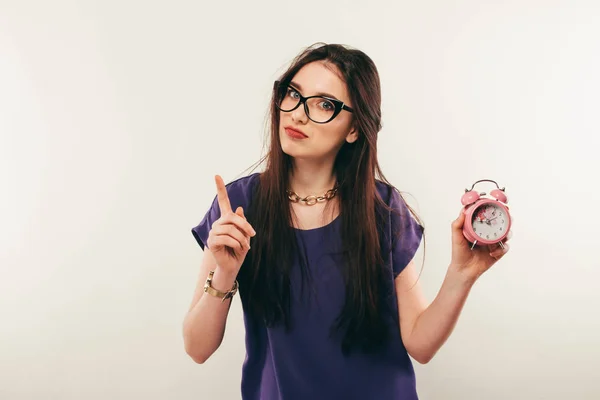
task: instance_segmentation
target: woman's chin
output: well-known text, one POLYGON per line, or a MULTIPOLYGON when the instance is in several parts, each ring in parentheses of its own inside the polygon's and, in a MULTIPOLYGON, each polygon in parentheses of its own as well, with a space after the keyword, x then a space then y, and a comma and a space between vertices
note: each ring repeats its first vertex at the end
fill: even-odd
POLYGON ((304 154, 304 149, 303 149, 294 141, 287 137, 282 137, 281 140, 281 147, 283 152, 290 156, 294 157, 300 155, 304 154))
POLYGON ((283 152, 289 156, 292 157, 296 157, 301 155, 301 152, 297 150, 299 149, 294 149, 294 147, 292 144, 291 146, 284 143, 283 142, 281 147, 283 152))

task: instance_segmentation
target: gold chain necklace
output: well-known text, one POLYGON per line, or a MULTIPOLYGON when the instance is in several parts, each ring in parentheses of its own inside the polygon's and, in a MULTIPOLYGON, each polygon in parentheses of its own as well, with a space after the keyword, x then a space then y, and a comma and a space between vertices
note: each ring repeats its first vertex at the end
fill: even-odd
POLYGON ((290 190, 286 190, 289 199, 293 202, 297 202, 301 201, 306 203, 306 205, 313 205, 319 202, 327 201, 335 196, 338 190, 339 186, 336 185, 333 189, 328 190, 325 194, 320 196, 310 195, 302 198, 294 192, 290 190))

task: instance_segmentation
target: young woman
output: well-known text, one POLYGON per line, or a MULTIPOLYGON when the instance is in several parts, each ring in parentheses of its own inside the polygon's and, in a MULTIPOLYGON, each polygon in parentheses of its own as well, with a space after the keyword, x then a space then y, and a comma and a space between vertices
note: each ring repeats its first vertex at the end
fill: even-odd
POLYGON ((377 137, 381 127, 381 96, 379 75, 373 61, 360 50, 318 43, 296 57, 287 71, 275 82, 271 107, 270 149, 265 170, 238 179, 225 185, 220 176, 215 177, 217 196, 202 221, 191 230, 204 252, 198 283, 183 329, 186 352, 198 363, 203 363, 220 347, 232 298, 238 291, 242 302, 246 332, 246 359, 242 368, 242 399, 418 399, 411 357, 419 363, 427 363, 449 337, 471 288, 481 274, 501 258, 509 248, 471 247, 460 232, 464 219, 463 210, 451 225, 452 253, 443 285, 434 301, 428 305, 419 286, 413 258, 420 245, 424 229, 397 189, 384 178, 377 161, 377 137))

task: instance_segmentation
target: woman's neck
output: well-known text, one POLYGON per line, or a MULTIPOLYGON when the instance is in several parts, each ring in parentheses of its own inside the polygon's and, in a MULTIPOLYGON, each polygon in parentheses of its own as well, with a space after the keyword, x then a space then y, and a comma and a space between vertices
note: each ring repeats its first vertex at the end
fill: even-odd
POLYGON ((290 175, 289 182, 290 189, 302 197, 310 195, 321 195, 334 187, 336 182, 336 177, 333 170, 332 165, 310 165, 307 163, 298 164, 297 162, 290 175))

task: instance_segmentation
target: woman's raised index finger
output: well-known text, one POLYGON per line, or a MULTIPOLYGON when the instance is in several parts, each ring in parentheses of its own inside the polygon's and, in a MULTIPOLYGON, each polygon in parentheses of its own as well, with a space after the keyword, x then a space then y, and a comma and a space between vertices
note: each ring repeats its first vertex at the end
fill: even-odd
POLYGON ((228 212, 232 212, 231 207, 224 182, 222 178, 218 175, 215 176, 215 181, 217 188, 217 197, 220 210, 222 215, 228 212))

